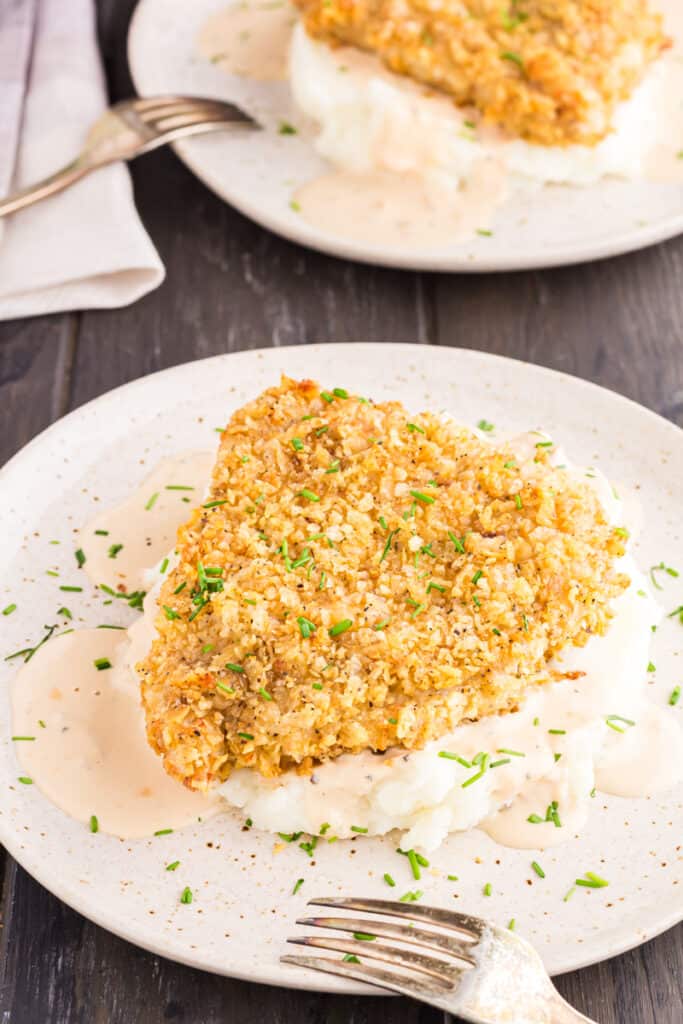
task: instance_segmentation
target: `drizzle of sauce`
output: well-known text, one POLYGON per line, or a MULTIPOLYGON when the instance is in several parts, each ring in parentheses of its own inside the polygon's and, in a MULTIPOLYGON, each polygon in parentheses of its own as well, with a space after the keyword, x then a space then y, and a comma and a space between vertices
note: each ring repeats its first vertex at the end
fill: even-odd
POLYGON ((289 41, 296 17, 288 3, 262 2, 237 4, 214 14, 203 26, 198 41, 199 52, 212 63, 216 64, 228 73, 261 81, 274 81, 287 79, 289 41))
POLYGON ((106 629, 86 629, 63 635, 44 645, 14 678, 12 689, 14 735, 36 737, 32 740, 14 743, 22 769, 51 801, 76 820, 89 823, 94 814, 100 830, 126 838, 150 836, 159 830, 180 828, 216 813, 219 801, 192 792, 166 774, 161 761, 147 743, 137 684, 130 661, 134 648, 125 632, 106 629), (113 667, 98 670, 94 662, 106 658, 113 667))
POLYGON ((81 544, 86 557, 84 569, 95 586, 103 583, 112 588, 130 591, 147 588, 150 570, 174 548, 178 528, 189 516, 189 511, 200 503, 209 479, 215 455, 208 452, 189 452, 160 461, 152 473, 120 504, 104 510, 81 531, 81 544))
POLYGON ((467 183, 460 189, 437 187, 418 174, 377 170, 361 174, 342 171, 315 178, 296 191, 295 201, 303 217, 319 229, 334 235, 384 246, 408 246, 420 248, 439 248, 486 231, 506 192, 506 173, 498 161, 486 160, 481 162, 467 183))

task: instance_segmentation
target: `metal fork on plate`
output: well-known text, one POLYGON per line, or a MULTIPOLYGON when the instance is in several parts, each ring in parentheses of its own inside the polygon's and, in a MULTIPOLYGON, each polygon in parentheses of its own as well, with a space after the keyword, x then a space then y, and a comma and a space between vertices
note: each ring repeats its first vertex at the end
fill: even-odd
POLYGON ((297 924, 352 933, 353 939, 310 935, 289 938, 290 943, 343 953, 343 959, 313 956, 283 956, 281 961, 368 983, 417 999, 478 1024, 591 1024, 590 1020, 569 1006, 554 988, 538 954, 530 944, 510 930, 503 929, 481 919, 443 909, 407 903, 371 899, 321 898, 308 901, 310 905, 381 915, 383 920, 349 917, 314 917, 297 920, 297 924), (405 949, 376 940, 387 939, 405 944, 405 949), (367 962, 378 961, 388 964, 391 970, 367 962), (410 947, 427 950, 423 954, 410 947), (399 918, 398 923, 385 918, 399 918), (425 927, 415 927, 413 921, 425 927))
POLYGON ((229 126, 252 130, 260 127, 253 119, 233 104, 213 99, 177 96, 160 96, 123 101, 110 108, 91 127, 82 150, 72 162, 42 181, 0 200, 0 216, 12 213, 61 191, 93 170, 115 161, 131 159, 167 143, 184 137, 224 130, 229 126))

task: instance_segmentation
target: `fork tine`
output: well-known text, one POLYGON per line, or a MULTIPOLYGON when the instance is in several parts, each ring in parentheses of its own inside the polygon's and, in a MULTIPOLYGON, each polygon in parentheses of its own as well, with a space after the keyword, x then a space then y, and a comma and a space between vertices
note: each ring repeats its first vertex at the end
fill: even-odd
POLYGON ((221 104, 223 101, 215 97, 189 96, 179 95, 163 95, 151 97, 138 97, 129 101, 124 101, 119 106, 124 104, 141 114, 156 111, 161 112, 179 107, 184 107, 201 103, 210 103, 221 104))
POLYGON ((447 989, 453 988, 464 972, 465 968, 457 968, 445 961, 413 952, 398 949, 379 943, 372 943, 319 936, 300 936, 287 939, 288 943, 318 948, 355 955, 364 959, 381 960, 397 966, 401 966, 427 975, 443 985, 447 989))
POLYGON ((473 942, 479 939, 484 932, 489 927, 486 922, 479 918, 440 908, 431 907, 385 900, 332 897, 309 899, 308 905, 347 909, 399 917, 418 922, 434 924, 457 933, 473 942))
POLYGON ((314 917, 296 920, 297 924, 309 927, 318 927, 354 933, 367 934, 382 938, 394 939, 434 950, 438 950, 474 965, 476 961, 472 958, 470 946, 455 938, 391 922, 373 921, 356 918, 328 917, 314 917))
POLYGON ((225 111, 213 110, 206 108, 190 113, 182 113, 158 117, 147 123, 155 132, 162 134, 187 128, 195 125, 211 123, 225 123, 233 119, 225 111))
POLYGON ((419 999, 443 995, 443 989, 440 985, 431 983, 426 980, 417 981, 380 968, 363 964, 350 964, 324 957, 284 955, 280 957, 281 962, 316 970, 357 981, 366 982, 397 993, 419 999))

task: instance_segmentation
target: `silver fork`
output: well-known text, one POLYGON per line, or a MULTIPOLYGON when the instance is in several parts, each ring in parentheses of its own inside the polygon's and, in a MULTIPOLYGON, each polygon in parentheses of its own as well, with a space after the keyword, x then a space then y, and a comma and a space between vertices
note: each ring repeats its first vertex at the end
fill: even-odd
POLYGON ((474 917, 433 907, 373 899, 321 898, 309 901, 309 905, 337 908, 402 919, 410 924, 351 917, 315 917, 299 919, 296 924, 353 933, 353 939, 321 936, 301 936, 288 939, 291 943, 344 953, 346 958, 283 955, 281 961, 368 983, 414 998, 478 1024, 595 1024, 566 1003, 552 984, 537 952, 529 943, 511 931, 474 917), (427 954, 382 943, 376 939, 388 939, 427 950, 427 954), (383 961, 394 969, 390 970, 368 964, 367 960, 383 961), (414 927, 413 921, 429 927, 414 927))
POLYGON ((12 213, 58 192, 97 168, 119 160, 128 160, 179 138, 223 130, 230 125, 243 129, 256 129, 260 127, 253 119, 233 104, 214 99, 177 96, 161 96, 123 101, 108 109, 90 128, 83 149, 72 162, 47 178, 0 201, 0 216, 12 213))

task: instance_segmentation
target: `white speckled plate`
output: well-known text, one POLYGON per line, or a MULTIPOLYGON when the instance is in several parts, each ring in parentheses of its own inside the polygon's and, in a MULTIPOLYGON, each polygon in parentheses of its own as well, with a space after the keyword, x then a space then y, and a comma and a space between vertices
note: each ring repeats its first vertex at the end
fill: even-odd
POLYGON ((268 130, 258 134, 222 134, 178 142, 175 150, 195 174, 218 195, 258 223, 296 242, 339 256, 382 265, 445 271, 493 271, 554 266, 607 257, 635 250, 683 232, 683 185, 609 180, 589 188, 548 187, 528 196, 517 195, 497 213, 493 237, 479 237, 443 249, 400 250, 338 237, 314 228, 289 206, 295 188, 323 172, 327 165, 315 154, 305 131, 297 136, 280 136, 276 127, 283 121, 300 122, 286 83, 254 82, 230 76, 198 55, 195 43, 199 30, 210 15, 237 0, 140 0, 131 24, 129 39, 129 62, 135 86, 142 95, 177 93, 220 97, 234 101, 252 113, 268 130))
MULTIPOLYGON (((623 398, 582 381, 541 368, 476 352, 405 345, 306 346, 240 353, 187 364, 135 381, 86 405, 52 426, 24 449, 2 470, 0 608, 15 601, 19 610, 1 619, 3 654, 35 642, 61 603, 58 584, 76 580, 73 532, 105 504, 119 502, 163 456, 216 443, 214 429, 229 413, 287 372, 382 399, 400 399, 411 409, 451 410, 460 420, 473 424, 483 417, 505 430, 547 429, 578 463, 600 466, 619 486, 639 491, 646 525, 636 554, 644 567, 664 560, 683 569, 680 510, 683 506, 683 439, 677 427, 623 398), (56 563, 61 579, 44 575, 56 563)), ((307 898, 322 894, 387 895, 381 874, 390 870, 402 891, 414 887, 404 858, 395 856, 396 841, 367 839, 319 845, 313 864, 295 845, 273 855, 273 837, 242 829, 241 819, 229 814, 173 835, 126 842, 101 834, 93 835, 48 803, 36 786, 17 785, 19 770, 12 744, 7 684, 17 664, 1 662, 4 679, 0 701, 0 839, 28 871, 56 895, 99 924, 145 948, 207 970, 267 983, 325 990, 352 990, 341 981, 280 965, 278 959, 307 898), (178 894, 188 884, 195 892, 192 906, 181 905, 178 894), (176 873, 165 872, 164 865, 175 858, 183 863, 176 873), (296 897, 291 890, 298 877, 306 879, 296 897)), ((454 836, 436 853, 420 884, 427 901, 485 916, 504 924, 515 916, 518 930, 534 942, 552 973, 566 971, 611 956, 643 941, 683 918, 683 788, 658 798, 635 800, 597 797, 585 835, 541 855, 547 878, 540 879, 529 869, 533 853, 501 848, 480 831, 454 836), (608 889, 577 891, 568 903, 562 899, 575 876, 594 869, 610 880, 608 889), (481 895, 486 882, 492 882, 492 898, 481 895), (458 883, 447 882, 447 873, 459 875, 458 883)), ((672 618, 655 637, 653 695, 664 704, 675 683, 681 683, 682 626, 672 618)), ((101 622, 103 595, 85 585, 84 593, 70 596, 77 626, 101 622)), ((661 597, 667 610, 683 603, 683 579, 664 578, 661 597)), ((117 607, 121 623, 136 614, 117 607)))

